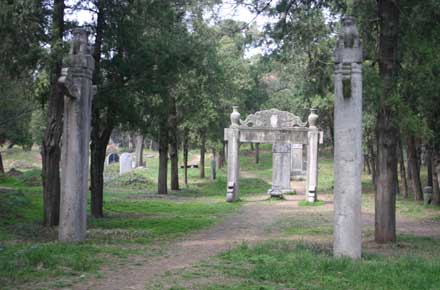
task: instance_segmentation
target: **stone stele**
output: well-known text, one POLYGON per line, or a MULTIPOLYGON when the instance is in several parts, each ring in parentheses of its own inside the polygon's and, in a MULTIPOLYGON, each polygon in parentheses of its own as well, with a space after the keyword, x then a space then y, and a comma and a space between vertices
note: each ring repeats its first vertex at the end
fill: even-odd
POLYGON ((362 154, 362 50, 356 25, 353 17, 345 17, 342 21, 342 27, 334 54, 335 69, 334 78, 335 93, 334 108, 334 136, 335 141, 334 154, 334 176, 335 180, 334 189, 334 255, 350 257, 356 259, 361 257, 362 232, 361 211, 361 192, 362 154))
POLYGON ((94 69, 94 60, 90 53, 90 48, 88 42, 88 33, 83 29, 73 29, 73 39, 70 52, 63 62, 62 72, 58 82, 63 85, 65 93, 64 101, 63 134, 62 148, 61 193, 59 236, 60 241, 81 241, 85 239, 86 233, 86 213, 88 184, 89 150, 91 115, 91 104, 95 89, 92 85, 92 76, 94 69))

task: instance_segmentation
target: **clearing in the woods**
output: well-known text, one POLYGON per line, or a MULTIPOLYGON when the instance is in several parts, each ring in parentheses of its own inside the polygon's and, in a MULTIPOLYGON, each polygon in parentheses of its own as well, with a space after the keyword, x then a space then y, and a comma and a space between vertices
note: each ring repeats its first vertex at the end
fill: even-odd
POLYGON ((235 289, 440 289, 440 210, 436 208, 398 198, 398 242, 393 245, 379 245, 373 242, 374 228, 374 198, 370 179, 366 174, 363 179, 363 240, 364 258, 358 262, 332 258, 332 160, 323 152, 319 164, 319 205, 311 206, 304 202, 301 181, 293 184, 297 194, 286 196, 285 200, 269 199, 266 194, 271 178, 271 155, 269 147, 263 147, 259 164, 255 164, 254 152, 245 147, 241 159, 241 202, 230 204, 224 203, 226 183, 225 170, 220 170, 216 182, 198 178, 198 169, 190 169, 190 186, 180 191, 162 197, 154 194, 157 169, 157 155, 149 151, 146 169, 139 169, 121 177, 117 175, 117 164, 106 167, 105 219, 90 219, 87 242, 76 244, 56 243, 56 232, 41 228, 41 191, 38 169, 30 169, 37 161, 38 151, 29 152, 19 164, 13 161, 18 153, 13 151, 5 155, 7 169, 14 167, 24 172, 0 179, 0 289, 235 289))

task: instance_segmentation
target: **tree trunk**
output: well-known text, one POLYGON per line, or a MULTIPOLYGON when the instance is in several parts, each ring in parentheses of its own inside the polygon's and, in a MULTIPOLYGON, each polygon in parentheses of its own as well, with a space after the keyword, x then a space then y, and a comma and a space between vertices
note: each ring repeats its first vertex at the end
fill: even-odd
POLYGON ((378 143, 377 150, 377 188, 375 202, 375 241, 379 243, 395 242, 396 238, 396 218, 395 213, 397 160, 396 156, 398 131, 393 122, 393 110, 388 101, 392 98, 397 76, 398 66, 397 50, 398 46, 399 18, 399 0, 378 0, 378 8, 380 23, 379 52, 379 70, 382 83, 382 91, 379 101, 379 109, 377 121, 377 139, 378 143))
POLYGON ((377 186, 376 182, 377 176, 376 163, 377 165, 376 159, 377 157, 375 153, 372 141, 369 141, 368 144, 368 149, 370 158, 372 173, 371 171, 372 181, 376 192, 377 186))
MULTIPOLYGON (((100 102, 104 96, 103 97, 98 90, 98 94, 92 100, 91 140, 90 147, 91 152, 90 177, 91 203, 91 213, 95 218, 99 218, 103 217, 103 196, 104 176, 103 178, 106 153, 106 149, 110 139, 113 130, 113 126, 111 123, 111 118, 109 113, 102 114, 102 102, 100 102)), ((102 82, 101 75, 100 66, 102 47, 103 32, 105 23, 104 18, 104 0, 98 0, 97 5, 98 10, 95 43, 93 53, 93 55, 95 62, 95 68, 93 76, 93 83, 99 88, 102 82)))
POLYGON ((439 186, 440 180, 440 157, 438 153, 434 151, 433 154, 432 170, 433 174, 433 197, 432 204, 436 205, 440 205, 440 190, 439 186))
POLYGON ((261 144, 257 143, 256 142, 255 149, 256 147, 255 154, 255 163, 258 164, 259 164, 260 160, 260 147, 259 145, 261 144))
MULTIPOLYGON (((94 116, 92 119, 92 125, 91 142, 90 146, 91 150, 91 162, 90 166, 91 186, 91 213, 93 217, 98 218, 103 217, 103 195, 104 177, 103 179, 105 161, 106 155, 106 149, 111 136, 112 128, 105 127, 101 128, 104 124, 100 124, 99 117, 94 116)), ((99 113, 97 110, 92 111, 94 114, 99 113)))
POLYGON ((161 124, 160 128, 159 137, 159 163, 158 186, 158 194, 167 194, 167 184, 168 162, 168 144, 169 146, 168 137, 168 131, 169 129, 167 123, 166 119, 165 122, 161 124))
POLYGON ((0 154, 0 174, 4 174, 5 172, 3 163, 1 151, 0 154))
POLYGON ((184 180, 185 186, 188 186, 188 153, 189 149, 188 138, 188 131, 185 127, 184 131, 183 144, 183 153, 184 171, 184 180))
POLYGON ((51 45, 53 49, 51 57, 56 59, 51 70, 51 92, 48 98, 47 107, 47 125, 42 146, 42 164, 43 186, 43 206, 44 210, 43 219, 44 226, 55 226, 59 224, 60 198, 60 165, 61 149, 60 144, 63 128, 64 93, 62 88, 58 81, 62 65, 62 54, 54 48, 59 46, 63 42, 64 26, 64 0, 54 0, 52 31, 53 37, 51 45))
POLYGON ((425 163, 427 168, 427 182, 426 186, 433 186, 433 176, 432 163, 433 165, 432 158, 432 150, 430 146, 428 144, 426 147, 425 163))
POLYGON ((174 190, 180 190, 179 183, 179 175, 178 154, 178 145, 177 130, 171 130, 170 150, 171 168, 171 189, 174 190))
POLYGON ((137 136, 136 134, 136 147, 135 151, 136 159, 135 158, 136 167, 140 167, 144 165, 143 157, 144 143, 144 138, 142 134, 138 134, 137 136))
POLYGON ((417 148, 415 138, 412 136, 407 136, 407 143, 408 165, 408 171, 410 172, 409 179, 414 197, 415 200, 419 201, 423 200, 423 196, 420 178, 418 161, 417 154, 417 148))
POLYGON ((406 199, 408 198, 408 184, 406 176, 405 163, 403 151, 403 146, 401 138, 399 138, 399 149, 400 169, 400 173, 401 181, 403 184, 403 198, 406 199))
POLYGON ((205 132, 202 132, 201 134, 201 138, 200 157, 200 178, 205 178, 205 162, 206 144, 206 137, 205 132))

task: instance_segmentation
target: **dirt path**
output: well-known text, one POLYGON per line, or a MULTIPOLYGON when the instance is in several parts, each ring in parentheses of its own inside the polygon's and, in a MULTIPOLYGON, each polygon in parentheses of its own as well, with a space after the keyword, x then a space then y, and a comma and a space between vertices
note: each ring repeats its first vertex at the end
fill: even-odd
MULTIPOLYGON (((266 196, 263 196, 258 199, 247 202, 241 207, 238 213, 228 217, 221 223, 210 229, 205 230, 187 237, 181 240, 166 246, 163 254, 159 257, 153 257, 148 260, 144 257, 138 257, 130 261, 130 265, 125 266, 116 271, 109 268, 101 270, 103 279, 96 279, 84 282, 77 285, 73 289, 83 290, 87 289, 100 290, 144 289, 155 276, 163 274, 166 272, 190 266, 209 257, 229 249, 243 242, 254 242, 264 240, 268 238, 268 229, 287 212, 293 211, 291 209, 296 207, 297 200, 292 200, 281 202, 269 203, 266 196)), ((271 231, 271 235, 275 234, 271 231)))
MULTIPOLYGON (((293 219, 297 216, 309 213, 331 216, 333 206, 331 195, 321 195, 320 199, 326 201, 325 206, 310 208, 298 207, 298 201, 304 199, 303 195, 287 196, 288 200, 277 202, 268 202, 265 195, 246 201, 237 213, 228 217, 222 222, 211 228, 185 237, 177 241, 171 242, 161 246, 162 254, 151 257, 141 256, 132 257, 128 265, 123 265, 118 268, 113 265, 101 270, 101 278, 81 282, 72 288, 79 290, 121 290, 125 289, 142 290, 166 272, 179 270, 194 265, 201 261, 225 251, 244 242, 254 243, 270 239, 281 239, 278 227, 272 227, 280 220, 293 219)), ((434 222, 421 222, 415 219, 403 218, 398 223, 399 232, 411 233, 419 235, 427 235, 440 237, 440 223, 434 222)), ((374 217, 369 213, 363 213, 364 226, 374 226, 374 217)))

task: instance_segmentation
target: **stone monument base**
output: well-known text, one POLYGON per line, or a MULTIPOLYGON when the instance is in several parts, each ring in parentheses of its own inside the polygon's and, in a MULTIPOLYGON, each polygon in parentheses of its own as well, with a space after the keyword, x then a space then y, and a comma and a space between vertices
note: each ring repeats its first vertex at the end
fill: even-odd
POLYGON ((291 188, 287 189, 286 188, 282 189, 276 188, 271 188, 266 192, 272 197, 282 197, 284 194, 293 192, 293 190, 291 188))

